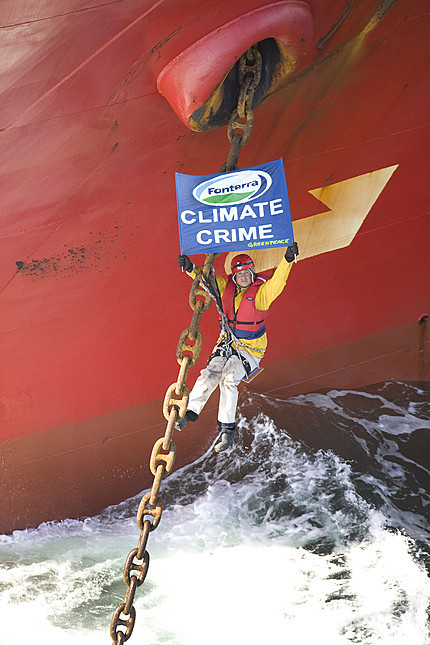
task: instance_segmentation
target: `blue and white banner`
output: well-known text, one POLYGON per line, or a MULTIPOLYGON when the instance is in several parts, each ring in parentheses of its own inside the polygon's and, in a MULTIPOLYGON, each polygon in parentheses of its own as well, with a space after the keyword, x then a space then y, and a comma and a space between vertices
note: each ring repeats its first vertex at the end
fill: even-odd
POLYGON ((263 249, 292 245, 294 238, 285 175, 282 159, 226 173, 198 176, 175 173, 180 239, 181 254, 202 254, 257 249, 263 249))

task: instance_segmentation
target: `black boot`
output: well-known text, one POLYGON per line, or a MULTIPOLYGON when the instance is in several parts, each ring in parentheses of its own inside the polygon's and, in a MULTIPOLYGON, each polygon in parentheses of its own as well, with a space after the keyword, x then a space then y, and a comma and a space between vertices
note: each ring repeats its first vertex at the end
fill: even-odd
POLYGON ((225 423, 218 421, 218 430, 220 434, 214 447, 214 451, 218 453, 224 451, 232 444, 236 434, 236 428, 235 423, 225 423))
POLYGON ((198 419, 199 415, 195 412, 191 410, 187 410, 183 418, 176 421, 174 425, 175 429, 179 430, 179 431, 183 430, 189 421, 194 422, 198 419))

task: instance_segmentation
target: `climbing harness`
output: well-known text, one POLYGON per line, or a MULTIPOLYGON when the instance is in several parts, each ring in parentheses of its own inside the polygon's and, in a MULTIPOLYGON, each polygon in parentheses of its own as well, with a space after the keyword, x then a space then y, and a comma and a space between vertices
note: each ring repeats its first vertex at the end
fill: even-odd
POLYGON ((242 380, 249 383, 265 369, 259 366, 251 370, 250 364, 237 348, 240 346, 247 350, 251 349, 260 353, 263 358, 266 348, 256 349, 244 343, 234 335, 228 323, 228 319, 224 313, 222 306, 222 300, 214 274, 213 268, 210 277, 203 275, 198 276, 202 287, 214 302, 220 317, 221 323, 221 334, 215 349, 208 359, 208 364, 213 357, 222 356, 228 360, 232 355, 236 355, 241 361, 245 371, 245 375, 242 380))
MULTIPOLYGON (((217 254, 207 254, 202 271, 194 280, 189 295, 189 303, 193 313, 190 326, 181 333, 176 350, 176 359, 180 366, 178 380, 167 389, 163 405, 163 412, 167 425, 164 436, 154 443, 150 460, 150 470, 154 477, 151 491, 142 497, 137 513, 137 524, 141 532, 138 541, 137 547, 128 553, 123 572, 123 579, 127 587, 123 602, 116 607, 111 620, 110 633, 113 645, 121 645, 130 638, 135 624, 136 612, 133 603, 136 589, 144 583, 148 572, 150 557, 146 550, 149 534, 158 527, 163 509, 163 502, 160 492, 161 480, 170 474, 174 465, 176 454, 176 445, 172 438, 175 423, 183 419, 186 413, 190 389, 185 384, 189 368, 197 363, 202 347, 202 335, 199 329, 202 314, 207 311, 213 299, 217 305, 216 299, 201 280, 209 282, 210 275, 217 288, 213 275, 213 263, 217 254)), ((237 108, 232 113, 228 128, 228 137, 231 145, 227 161, 220 167, 220 173, 236 169, 241 147, 248 141, 253 125, 252 102, 255 90, 261 78, 262 59, 257 47, 253 46, 239 59, 238 74, 240 89, 237 108)), ((246 347, 246 345, 235 338, 229 329, 229 344, 233 342, 246 347)))
POLYGON ((222 308, 222 301, 216 281, 214 279, 215 288, 209 281, 206 276, 201 275, 200 278, 201 282, 200 283, 202 287, 212 299, 214 302, 221 320, 221 327, 222 331, 221 334, 224 334, 225 338, 223 340, 222 335, 219 344, 242 346, 246 350, 251 350, 259 353, 263 356, 266 350, 265 348, 257 349, 245 343, 235 336, 228 323, 228 319, 222 308))

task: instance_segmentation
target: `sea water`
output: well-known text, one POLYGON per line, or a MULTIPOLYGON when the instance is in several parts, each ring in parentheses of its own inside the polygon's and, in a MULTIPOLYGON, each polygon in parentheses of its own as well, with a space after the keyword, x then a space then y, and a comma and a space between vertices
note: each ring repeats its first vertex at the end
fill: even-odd
MULTIPOLYGON (((259 395, 241 397, 239 432, 233 448, 217 457, 211 450, 193 464, 170 475, 161 485, 166 506, 159 527, 149 535, 148 546, 151 562, 145 584, 135 592, 136 625, 129 641, 132 645, 202 645, 259 645, 269 641, 302 645, 429 645, 430 592, 430 473, 429 468, 430 386, 388 383, 358 391, 332 391, 289 398, 286 402, 259 395)), ((122 572, 127 553, 136 546, 139 533, 135 517, 140 495, 92 517, 47 524, 0 538, 0 644, 24 645, 40 640, 48 645, 110 643, 109 626, 114 608, 123 601, 125 589, 122 572)))

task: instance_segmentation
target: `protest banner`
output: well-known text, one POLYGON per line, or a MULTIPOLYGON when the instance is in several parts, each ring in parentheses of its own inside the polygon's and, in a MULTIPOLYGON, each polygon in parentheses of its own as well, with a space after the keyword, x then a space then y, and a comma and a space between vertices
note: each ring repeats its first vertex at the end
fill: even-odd
POLYGON ((175 173, 181 254, 200 254, 270 248, 291 245, 294 241, 292 223, 283 163, 281 159, 247 168, 224 173, 199 176, 175 173))

